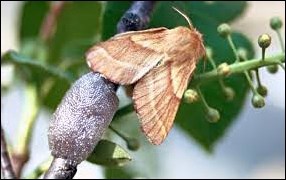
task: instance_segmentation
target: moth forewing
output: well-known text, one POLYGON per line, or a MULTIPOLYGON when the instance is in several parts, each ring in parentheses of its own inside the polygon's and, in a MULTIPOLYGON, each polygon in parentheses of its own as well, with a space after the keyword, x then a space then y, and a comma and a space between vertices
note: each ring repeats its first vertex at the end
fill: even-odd
POLYGON ((92 47, 86 54, 86 58, 88 62, 89 66, 93 71, 98 72, 102 74, 108 79, 113 82, 119 84, 133 84, 141 78, 159 63, 165 56, 163 49, 155 48, 156 44, 155 43, 152 49, 152 46, 146 47, 146 44, 149 44, 149 39, 155 34, 158 36, 168 30, 164 28, 158 28, 142 31, 138 31, 130 33, 124 33, 123 35, 112 38, 104 42, 102 42, 92 47), (141 44, 135 40, 140 39, 141 44))

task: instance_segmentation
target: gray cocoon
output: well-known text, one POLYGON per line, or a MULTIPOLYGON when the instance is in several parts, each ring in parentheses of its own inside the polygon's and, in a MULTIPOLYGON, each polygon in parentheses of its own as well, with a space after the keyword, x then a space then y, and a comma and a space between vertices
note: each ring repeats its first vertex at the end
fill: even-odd
POLYGON ((76 164, 78 164, 87 158, 101 138, 103 134, 108 127, 118 106, 118 99, 116 95, 114 84, 108 81, 98 73, 91 72, 78 79, 67 92, 65 96, 53 115, 52 120, 51 118, 48 134, 49 145, 53 156, 57 158, 67 159, 72 161, 76 164))

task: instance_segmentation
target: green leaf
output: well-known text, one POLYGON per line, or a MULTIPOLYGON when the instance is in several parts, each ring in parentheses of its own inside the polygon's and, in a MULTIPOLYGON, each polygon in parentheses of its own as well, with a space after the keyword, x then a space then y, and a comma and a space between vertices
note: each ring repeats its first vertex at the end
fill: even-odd
POLYGON ((68 59, 70 60, 66 63, 70 63, 70 64, 81 61, 82 62, 86 65, 86 63, 84 57, 84 56, 86 52, 94 43, 95 42, 90 39, 88 40, 81 40, 75 41, 66 45, 65 46, 62 51, 61 56, 64 59, 68 59))
POLYGON ((113 119, 116 120, 114 119, 119 119, 120 117, 124 117, 123 116, 128 114, 134 111, 134 109, 133 104, 128 104, 130 105, 127 105, 123 107, 122 107, 116 111, 116 112, 113 119))
MULTIPOLYGON (((58 65, 69 71, 71 71, 74 75, 79 76, 83 74, 83 72, 89 72, 84 57, 85 53, 99 38, 99 33, 101 30, 101 20, 102 2, 68 2, 63 9, 58 19, 57 28, 53 38, 49 44, 49 63, 58 65)), ((44 103, 45 106, 50 109, 55 109, 61 100, 65 93, 69 87, 69 85, 58 80, 52 84, 48 84, 49 88, 45 94, 44 103)))
MULTIPOLYGON (((194 1, 190 2, 176 1, 177 2, 171 1, 167 1, 163 2, 158 2, 156 6, 150 23, 150 27, 158 27, 163 26, 168 28, 172 28, 177 26, 181 26, 183 25, 188 26, 187 21, 177 12, 172 9, 173 6, 187 14, 190 18, 192 22, 199 20, 206 19, 209 21, 218 23, 229 22, 240 16, 244 11, 246 9, 247 3, 242 1, 233 2, 215 1, 194 1)), ((193 23, 196 25, 201 23, 193 23)))
MULTIPOLYGON (((193 24, 202 34, 206 45, 213 48, 214 56, 217 65, 224 62, 230 63, 234 62, 235 58, 230 47, 228 46, 227 41, 219 37, 217 30, 217 26, 223 22, 229 22, 240 16, 246 7, 246 2, 237 2, 233 3, 227 2, 208 2, 204 1, 198 2, 179 2, 169 1, 167 2, 158 2, 151 18, 150 27, 162 27, 173 28, 179 26, 188 26, 187 21, 178 13, 172 9, 172 6, 184 12, 188 16, 189 16, 193 24)), ((205 113, 201 103, 189 104, 181 103, 175 122, 185 131, 207 150, 211 151, 214 145, 224 134, 230 125, 234 122, 236 117, 239 113, 243 105, 248 91, 248 87, 245 79, 243 75, 236 75, 225 79, 225 84, 233 88, 237 94, 232 102, 227 102, 218 82, 212 82, 208 84, 204 84, 201 89, 206 99, 210 106, 219 110, 221 117, 220 121, 216 124, 212 124, 207 121, 205 117, 205 113)), ((103 37, 109 37, 115 34, 115 31, 117 22, 127 8, 127 2, 124 7, 119 7, 119 3, 113 2, 107 4, 109 14, 104 14, 104 26, 108 27, 103 33, 103 37), (118 5, 119 9, 113 10, 118 5), (111 12, 113 16, 109 15, 111 12), (112 31, 107 29, 113 29, 112 31)), ((237 47, 244 47, 249 52, 249 58, 253 56, 253 49, 249 40, 243 35, 239 33, 234 33, 233 36, 234 42, 237 47)), ((209 63, 204 71, 203 62, 200 62, 196 70, 196 75, 201 73, 212 69, 209 63)))
MULTIPOLYGON (((26 56, 24 56, 13 51, 9 51, 3 55, 1 63, 10 63, 14 65, 15 65, 15 72, 17 72, 17 76, 28 83, 36 84, 39 96, 39 99, 42 100, 45 95, 45 91, 49 88, 46 84, 54 83, 56 78, 57 79, 59 83, 60 81, 62 86, 64 85, 68 88, 70 85, 75 79, 75 77, 69 72, 56 67, 54 67, 30 58, 26 56)), ((53 102, 56 100, 52 97, 51 97, 49 102, 53 102)), ((61 90, 60 88, 59 91, 61 90)))
POLYGON ((74 75, 68 71, 52 66, 26 56, 17 53, 13 51, 9 51, 3 55, 1 63, 10 63, 15 65, 15 72, 17 72, 17 76, 28 83, 32 83, 37 86, 38 94, 40 95, 39 99, 42 100, 45 98, 49 98, 46 105, 50 105, 51 106, 59 102, 61 98, 57 99, 52 96, 46 96, 46 92, 50 90, 50 86, 55 83, 60 83, 55 85, 61 86, 66 88, 59 89, 55 92, 49 94, 57 93, 61 92, 64 95, 65 91, 75 79, 74 75))
POLYGON ((46 61, 48 56, 48 52, 46 44, 41 41, 40 41, 37 39, 27 39, 22 42, 22 46, 21 46, 19 54, 23 55, 24 56, 29 57, 29 58, 37 61, 42 63, 46 63, 46 61))
POLYGON ((9 51, 3 55, 1 59, 1 63, 11 63, 15 65, 18 70, 22 68, 27 68, 24 70, 28 70, 25 72, 32 72, 34 73, 32 77, 34 82, 35 81, 41 81, 43 77, 55 77, 59 79, 61 79, 67 82, 68 83, 72 83, 70 82, 74 81, 74 77, 69 73, 62 70, 58 68, 41 63, 28 57, 22 55, 14 51, 9 51))
POLYGON ((33 1, 28 1, 24 3, 21 14, 20 15, 21 19, 20 20, 20 28, 19 37, 21 44, 24 40, 37 37, 39 34, 40 28, 42 24, 43 18, 44 20, 45 15, 48 11, 49 7, 49 2, 45 1, 31 2, 33 1))
POLYGON ((93 163, 106 166, 122 166, 131 161, 131 158, 127 151, 125 150, 120 146, 112 142, 105 140, 101 140, 96 147, 90 156, 89 156, 87 160, 92 163, 93 163))
POLYGON ((247 6, 247 2, 245 1, 191 1, 189 6, 191 11, 188 11, 192 14, 195 13, 195 14, 215 20, 219 23, 229 22, 234 20, 234 19, 239 17, 245 11, 247 6))
POLYGON ((118 168, 105 168, 104 170, 105 178, 108 179, 133 179, 135 176, 135 174, 131 172, 126 169, 121 167, 116 167, 118 168))
MULTIPOLYGON (((83 40, 88 40, 91 42, 95 42, 97 36, 100 31, 102 4, 101 2, 68 2, 65 6, 59 16, 57 24, 57 28, 55 34, 50 43, 50 56, 49 60, 53 63, 59 63, 63 61, 62 56, 63 51, 66 46, 70 46, 71 44, 75 44, 83 40)), ((84 54, 81 55, 84 57, 84 54)))

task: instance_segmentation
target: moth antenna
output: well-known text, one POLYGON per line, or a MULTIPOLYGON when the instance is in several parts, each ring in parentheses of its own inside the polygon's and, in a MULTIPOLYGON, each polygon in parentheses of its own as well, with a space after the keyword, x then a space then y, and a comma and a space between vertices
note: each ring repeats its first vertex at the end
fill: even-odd
POLYGON ((192 25, 191 21, 188 16, 176 8, 175 7, 171 7, 186 19, 190 27, 190 29, 193 29, 193 25, 192 25))

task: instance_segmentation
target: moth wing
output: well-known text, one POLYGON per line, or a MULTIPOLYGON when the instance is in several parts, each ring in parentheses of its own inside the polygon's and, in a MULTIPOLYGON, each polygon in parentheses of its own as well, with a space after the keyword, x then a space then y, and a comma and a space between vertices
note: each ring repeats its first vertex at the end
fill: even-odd
POLYGON ((156 43, 150 44, 150 41, 162 41, 165 34, 168 30, 165 28, 157 28, 143 31, 129 32, 117 35, 107 41, 98 44, 94 46, 87 52, 86 56, 87 62, 91 69, 96 72, 103 74, 106 78, 115 83, 122 84, 132 84, 142 77, 154 67, 163 59, 165 58, 164 50, 159 48, 156 43), (144 40, 146 42, 144 45, 144 40))
POLYGON ((153 144, 157 145, 161 144, 166 137, 170 130, 173 124, 182 96, 184 92, 187 87, 189 79, 196 66, 196 60, 194 59, 184 61, 168 61, 163 65, 156 67, 142 78, 137 83, 134 88, 133 94, 134 106, 140 121, 142 131, 143 131, 149 141, 153 144))

